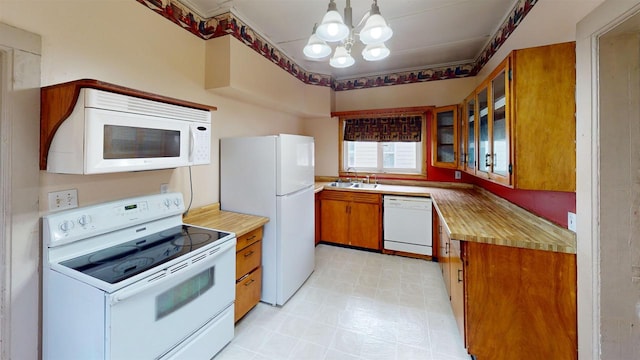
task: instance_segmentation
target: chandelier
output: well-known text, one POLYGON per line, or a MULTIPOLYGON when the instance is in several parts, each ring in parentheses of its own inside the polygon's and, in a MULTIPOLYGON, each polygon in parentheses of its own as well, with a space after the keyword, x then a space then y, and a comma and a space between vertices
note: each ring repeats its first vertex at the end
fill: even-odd
POLYGON ((326 43, 339 42, 329 62, 332 67, 345 68, 354 64, 355 60, 350 53, 355 42, 354 36, 359 35, 359 39, 365 46, 361 56, 368 61, 379 61, 389 56, 390 50, 385 46, 384 42, 390 39, 393 33, 380 13, 377 0, 373 0, 371 10, 366 13, 356 28, 360 27, 365 20, 367 21, 357 35, 352 24, 352 10, 350 0, 346 0, 346 6, 344 10, 344 21, 338 11, 334 0, 330 0, 327 12, 319 25, 315 23, 312 35, 303 51, 308 58, 321 59, 331 54, 332 48, 326 43))

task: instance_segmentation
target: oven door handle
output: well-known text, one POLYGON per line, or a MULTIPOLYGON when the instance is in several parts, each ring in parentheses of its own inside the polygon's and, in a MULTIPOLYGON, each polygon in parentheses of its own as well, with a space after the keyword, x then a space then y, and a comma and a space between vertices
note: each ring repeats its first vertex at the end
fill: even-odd
POLYGON ((151 275, 141 284, 137 283, 115 293, 111 297, 111 304, 113 305, 126 300, 153 287, 155 287, 165 283, 184 273, 182 270, 191 270, 189 274, 196 275, 198 270, 199 271, 215 265, 212 260, 220 256, 224 253, 235 248, 235 239, 227 243, 200 253, 185 261, 176 264, 168 268, 151 275))

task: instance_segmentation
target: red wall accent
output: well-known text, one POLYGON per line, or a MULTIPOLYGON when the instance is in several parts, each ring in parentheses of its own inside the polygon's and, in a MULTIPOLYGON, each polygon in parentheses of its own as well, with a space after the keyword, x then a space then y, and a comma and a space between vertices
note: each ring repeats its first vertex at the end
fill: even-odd
MULTIPOLYGON (((462 180, 455 180, 455 170, 438 168, 431 166, 431 145, 427 150, 427 181, 462 182, 474 184, 529 211, 562 227, 566 228, 568 224, 567 212, 576 212, 576 196, 575 192, 541 191, 512 189, 462 172, 462 180)), ((430 116, 427 120, 428 131, 428 139, 431 139, 430 116)))

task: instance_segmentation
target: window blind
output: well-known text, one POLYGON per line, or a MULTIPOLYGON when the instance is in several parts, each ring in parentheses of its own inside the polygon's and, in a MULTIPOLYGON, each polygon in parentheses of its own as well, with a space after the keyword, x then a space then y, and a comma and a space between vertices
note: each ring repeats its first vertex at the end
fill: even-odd
POLYGON ((347 119, 345 121, 343 140, 348 141, 373 142, 421 142, 422 128, 422 123, 423 117, 418 115, 402 116, 378 118, 369 118, 347 119))

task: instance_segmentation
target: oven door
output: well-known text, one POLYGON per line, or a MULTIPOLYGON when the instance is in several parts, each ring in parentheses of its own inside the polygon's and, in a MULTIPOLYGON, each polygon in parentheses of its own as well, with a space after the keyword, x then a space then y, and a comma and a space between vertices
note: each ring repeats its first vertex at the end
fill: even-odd
POLYGON ((178 263, 147 278, 108 295, 106 312, 107 322, 107 359, 151 359, 160 357, 182 342, 200 329, 233 303, 235 296, 235 238, 213 248, 196 253, 187 260, 178 263))

